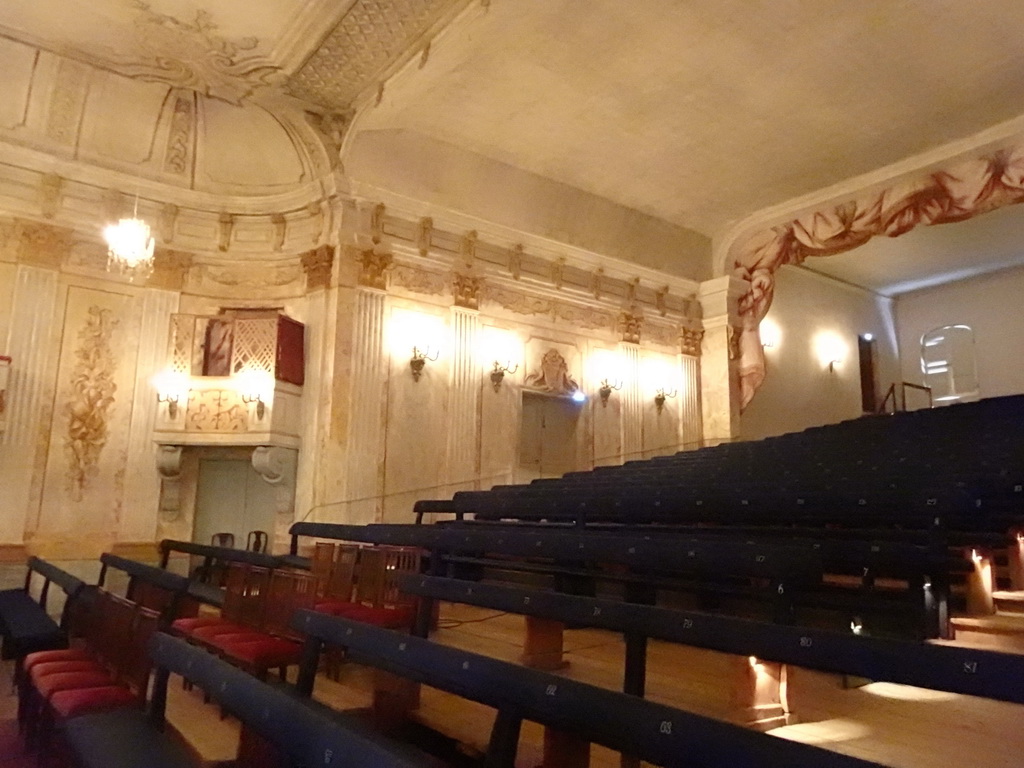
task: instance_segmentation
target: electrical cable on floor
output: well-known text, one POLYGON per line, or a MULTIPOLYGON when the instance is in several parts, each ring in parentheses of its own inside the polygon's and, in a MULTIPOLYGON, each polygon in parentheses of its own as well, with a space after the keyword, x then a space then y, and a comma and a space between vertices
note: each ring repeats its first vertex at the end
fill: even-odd
POLYGON ((438 626, 439 629, 451 629, 456 628, 464 624, 477 623, 486 621, 508 615, 508 612, 501 612, 475 619, 457 620, 445 620, 439 621, 438 626))

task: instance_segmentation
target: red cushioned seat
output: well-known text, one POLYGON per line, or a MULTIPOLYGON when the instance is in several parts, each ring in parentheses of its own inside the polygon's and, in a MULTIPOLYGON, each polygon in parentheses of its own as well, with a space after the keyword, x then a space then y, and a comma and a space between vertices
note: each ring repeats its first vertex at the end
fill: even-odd
POLYGON ((248 634, 258 631, 251 627, 240 624, 228 622, 224 622, 219 624, 199 627, 189 633, 189 637, 202 641, 208 641, 219 635, 230 634, 248 634))
POLYGON ((29 674, 29 678, 33 685, 42 679, 54 674, 60 674, 101 670, 105 671, 104 666, 94 659, 83 659, 79 660, 56 661, 41 663, 34 666, 29 674))
POLYGON ((253 630, 248 632, 232 633, 221 634, 206 640, 207 644, 214 648, 223 648, 228 646, 251 642, 256 642, 276 639, 274 635, 253 630))
POLYGON ((361 604, 349 601, 324 601, 318 603, 314 606, 314 610, 332 615, 343 616, 346 611, 364 607, 361 604))
POLYGON ((106 686, 59 691, 53 694, 49 701, 53 713, 60 719, 66 719, 90 713, 122 708, 137 707, 141 705, 139 698, 126 687, 109 685, 106 686))
POLYGON ((172 629, 183 634, 188 634, 201 627, 211 626, 228 623, 224 618, 212 616, 198 616, 194 617, 179 618, 172 622, 172 629))
POLYGON ((56 692, 76 689, 95 688, 113 685, 116 683, 106 671, 97 670, 60 673, 48 675, 37 681, 34 685, 35 691, 44 699, 49 700, 56 692))
POLYGON ((362 606, 342 614, 346 618, 380 627, 392 629, 406 627, 411 623, 413 616, 413 610, 405 605, 395 608, 376 608, 362 606))
POLYGON ((279 638, 269 638, 264 640, 231 644, 225 644, 222 649, 229 656, 258 668, 266 668, 286 666, 299 663, 302 652, 302 644, 298 642, 279 638))
POLYGON ((60 661, 82 660, 86 660, 94 658, 92 653, 83 648, 70 648, 66 649, 58 649, 46 651, 40 651, 29 654, 23 659, 22 666, 22 672, 27 674, 36 664, 60 661))

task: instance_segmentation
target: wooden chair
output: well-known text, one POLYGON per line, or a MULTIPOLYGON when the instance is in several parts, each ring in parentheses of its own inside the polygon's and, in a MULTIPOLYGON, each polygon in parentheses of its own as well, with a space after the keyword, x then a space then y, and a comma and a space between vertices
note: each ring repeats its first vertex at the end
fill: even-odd
POLYGON ((258 530, 254 530, 249 532, 247 536, 246 550, 261 553, 266 553, 269 545, 269 535, 266 531, 258 530))

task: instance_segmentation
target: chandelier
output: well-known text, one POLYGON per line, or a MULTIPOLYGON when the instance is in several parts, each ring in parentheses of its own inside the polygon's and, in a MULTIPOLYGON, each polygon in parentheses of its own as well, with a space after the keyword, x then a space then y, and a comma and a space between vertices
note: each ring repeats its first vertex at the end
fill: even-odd
POLYGON ((133 218, 122 218, 115 224, 111 224, 104 228, 103 235, 108 245, 108 271, 126 276, 131 280, 138 278, 144 280, 152 274, 155 243, 149 225, 137 217, 137 199, 133 218))

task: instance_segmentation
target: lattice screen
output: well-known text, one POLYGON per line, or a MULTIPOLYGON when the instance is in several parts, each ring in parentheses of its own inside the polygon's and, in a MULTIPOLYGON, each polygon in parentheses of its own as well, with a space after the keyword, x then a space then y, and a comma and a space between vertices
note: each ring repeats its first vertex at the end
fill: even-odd
POLYGON ((188 315, 172 315, 170 329, 169 351, 170 367, 174 372, 186 375, 191 375, 192 369, 192 361, 195 333, 195 317, 188 315))
POLYGON ((277 336, 277 317, 271 318, 237 318, 234 322, 234 340, 231 372, 238 373, 244 369, 263 370, 273 375, 275 371, 277 336))

